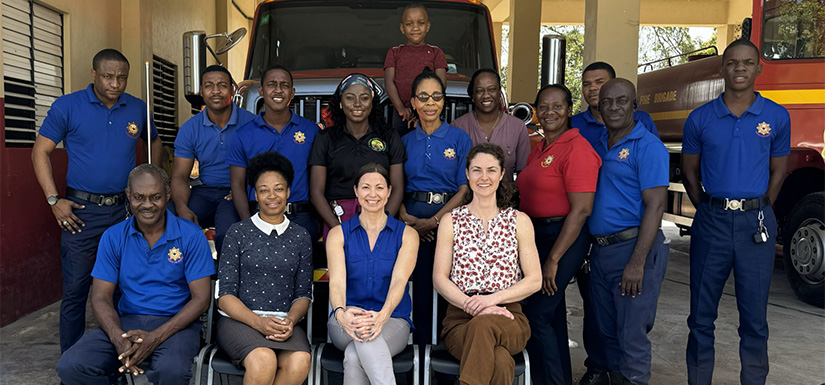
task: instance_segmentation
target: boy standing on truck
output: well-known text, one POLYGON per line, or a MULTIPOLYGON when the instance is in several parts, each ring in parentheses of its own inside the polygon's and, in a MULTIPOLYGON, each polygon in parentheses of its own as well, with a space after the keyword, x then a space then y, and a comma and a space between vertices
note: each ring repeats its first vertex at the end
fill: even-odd
POLYGON ((425 43, 425 38, 431 26, 426 9, 421 3, 411 3, 404 8, 400 25, 401 32, 407 39, 407 43, 390 48, 387 53, 384 65, 385 88, 397 114, 393 114, 392 124, 401 137, 408 132, 415 121, 415 116, 411 109, 412 83, 415 77, 422 72, 425 67, 431 68, 446 86, 446 78, 447 64, 444 54, 440 48, 425 43))
POLYGON ((682 167, 686 192, 697 210, 691 230, 690 263, 690 314, 687 321, 690 331, 686 355, 689 384, 711 384, 714 365, 714 326, 723 289, 732 269, 734 273, 736 301, 740 316, 739 324, 741 373, 741 384, 764 384, 769 370, 767 350, 768 330, 766 316, 771 277, 774 265, 777 221, 770 205, 776 200, 786 173, 787 159, 790 152, 790 116, 785 108, 754 91, 755 78, 761 73, 759 49, 748 40, 736 40, 724 50, 720 72, 725 82, 724 92, 716 99, 694 110, 684 125, 682 167))

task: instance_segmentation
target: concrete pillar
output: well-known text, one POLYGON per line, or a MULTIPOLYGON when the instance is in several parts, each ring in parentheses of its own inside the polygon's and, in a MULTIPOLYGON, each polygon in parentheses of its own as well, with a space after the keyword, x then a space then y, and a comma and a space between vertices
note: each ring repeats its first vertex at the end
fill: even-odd
POLYGON ((510 24, 507 90, 510 102, 528 101, 534 100, 538 85, 539 44, 542 0, 520 0, 510 2, 510 24))
POLYGON ((733 25, 730 24, 726 25, 716 26, 717 38, 717 47, 720 55, 722 54, 725 48, 729 44, 734 41, 737 37, 736 31, 739 25, 733 25))
POLYGON ((492 33, 494 38, 495 48, 495 54, 497 59, 497 63, 500 68, 502 61, 502 37, 503 31, 502 33, 503 22, 492 22, 492 33))
POLYGON ((130 63, 130 72, 126 92, 141 99, 146 100, 145 73, 144 61, 149 61, 151 67, 152 55, 152 14, 150 0, 121 0, 121 52, 126 56, 130 63))
POLYGON ((640 0, 585 0, 585 28, 583 62, 584 66, 595 61, 603 61, 612 65, 615 69, 618 77, 626 78, 635 84, 637 77, 640 8, 640 0))

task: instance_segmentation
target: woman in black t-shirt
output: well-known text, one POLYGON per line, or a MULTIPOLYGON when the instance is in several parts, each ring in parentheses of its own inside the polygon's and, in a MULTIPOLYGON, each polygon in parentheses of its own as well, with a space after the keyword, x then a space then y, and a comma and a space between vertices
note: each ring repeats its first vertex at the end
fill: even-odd
POLYGON ((385 208, 392 217, 396 214, 403 199, 403 187, 404 179, 403 164, 406 159, 405 149, 396 131, 387 126, 380 109, 380 100, 384 91, 373 79, 361 74, 350 74, 341 81, 330 102, 328 112, 333 125, 319 133, 314 142, 309 161, 311 168, 310 193, 311 201, 324 222, 324 237, 329 229, 351 218, 360 209, 352 188, 358 170, 365 164, 376 163, 389 170, 391 185, 395 186, 385 208))

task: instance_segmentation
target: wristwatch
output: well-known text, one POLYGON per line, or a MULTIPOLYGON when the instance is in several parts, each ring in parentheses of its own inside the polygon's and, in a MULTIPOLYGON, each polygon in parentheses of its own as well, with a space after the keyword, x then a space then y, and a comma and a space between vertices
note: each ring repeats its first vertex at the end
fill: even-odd
POLYGON ((53 206, 59 201, 60 197, 56 195, 52 195, 54 196, 49 196, 47 199, 48 204, 51 206, 53 206))

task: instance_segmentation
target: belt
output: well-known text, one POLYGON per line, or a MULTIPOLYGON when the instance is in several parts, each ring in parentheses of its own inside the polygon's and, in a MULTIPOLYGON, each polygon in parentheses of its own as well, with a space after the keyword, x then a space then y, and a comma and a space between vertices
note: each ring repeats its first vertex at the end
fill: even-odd
POLYGON ((602 236, 593 236, 594 242, 601 246, 607 246, 613 244, 618 243, 632 239, 637 237, 639 228, 637 227, 633 227, 628 229, 614 233, 602 236))
POLYGON ((308 202, 294 202, 290 203, 287 203, 286 207, 285 214, 289 215, 307 212, 312 212, 313 208, 312 204, 308 202))
POLYGON ((771 205, 770 199, 767 194, 764 195, 759 198, 743 199, 716 198, 703 193, 702 202, 707 203, 713 207, 725 210, 732 210, 747 211, 761 208, 762 207, 771 205))
POLYGON ((469 291, 464 294, 468 296, 479 295, 490 295, 495 293, 493 292, 487 292, 473 291, 469 291))
POLYGON ((429 204, 444 204, 451 199, 454 194, 450 193, 424 192, 419 191, 415 191, 407 194, 407 199, 412 199, 416 201, 425 202, 429 204))
POLYGON ((566 216, 557 216, 555 217, 539 217, 530 219, 536 224, 539 225, 548 225, 553 223, 562 222, 565 220, 566 216))
POLYGON ((119 205, 125 203, 125 193, 113 194, 114 195, 96 194, 67 187, 66 194, 68 196, 87 201, 98 204, 100 206, 106 206, 119 205))

